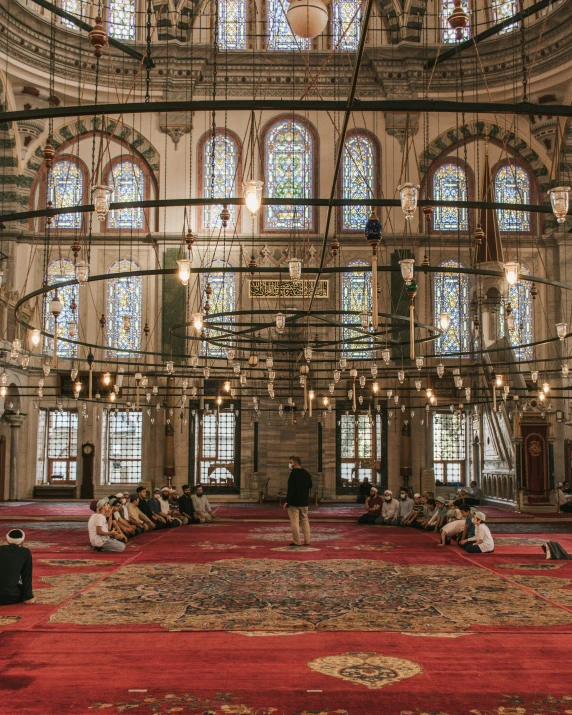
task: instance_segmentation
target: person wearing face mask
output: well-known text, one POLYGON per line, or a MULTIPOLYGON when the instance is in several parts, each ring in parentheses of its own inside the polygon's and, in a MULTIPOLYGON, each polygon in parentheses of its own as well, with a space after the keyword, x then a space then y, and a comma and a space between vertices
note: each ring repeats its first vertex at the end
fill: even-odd
POLYGON ((391 523, 394 526, 405 526, 405 521, 410 514, 414 506, 414 501, 409 496, 407 488, 401 488, 399 494, 398 507, 396 515, 391 523))
POLYGON ((286 500, 283 505, 283 509, 287 509, 290 520, 293 540, 290 546, 301 546, 300 537, 300 527, 301 525, 304 538, 304 546, 310 545, 311 539, 310 526, 308 516, 308 508, 310 491, 313 485, 311 476, 306 470, 301 467, 301 461, 299 456, 291 456, 289 459, 290 474, 288 480, 287 493, 286 500))
POLYGON ((399 504, 398 500, 393 498, 392 492, 389 490, 385 490, 381 511, 381 515, 375 520, 375 525, 391 525, 397 514, 399 504))
POLYGON ((112 506, 112 527, 121 532, 125 537, 130 538, 142 532, 132 525, 128 520, 124 518, 123 510, 125 503, 123 493, 119 493, 110 498, 110 503, 112 506), (112 498, 114 503, 112 504, 112 498))
POLYGON ((474 514, 472 521, 475 526, 475 536, 461 541, 459 546, 469 553, 490 553, 494 552, 494 542, 489 528, 485 523, 486 517, 484 513, 479 511, 474 514))

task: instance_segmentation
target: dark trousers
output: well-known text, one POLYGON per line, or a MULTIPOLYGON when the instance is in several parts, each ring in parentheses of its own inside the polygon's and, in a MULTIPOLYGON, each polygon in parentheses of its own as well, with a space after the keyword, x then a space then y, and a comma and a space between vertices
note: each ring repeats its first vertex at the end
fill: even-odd
MULTIPOLYGON (((460 544, 461 548, 465 550, 466 552, 471 553, 483 553, 479 545, 474 542, 468 542, 464 544, 460 544)), ((492 552, 486 552, 489 553, 494 553, 492 552)))
POLYGON ((371 525, 375 524, 376 519, 376 515, 366 513, 359 517, 358 522, 358 524, 367 524, 371 525))
POLYGON ((22 586, 23 585, 19 584, 16 590, 6 591, 0 592, 0 605, 12 605, 16 604, 21 603, 25 600, 22 586))
POLYGON ((560 506, 560 511, 563 512, 568 513, 572 513, 572 501, 571 501, 560 506))
POLYGON ((464 500, 465 503, 473 506, 480 505, 481 501, 478 499, 471 497, 465 497, 464 500))

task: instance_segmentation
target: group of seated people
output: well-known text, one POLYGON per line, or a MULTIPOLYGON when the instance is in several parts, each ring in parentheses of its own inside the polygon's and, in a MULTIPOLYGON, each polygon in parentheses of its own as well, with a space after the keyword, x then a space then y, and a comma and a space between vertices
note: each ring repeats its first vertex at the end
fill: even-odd
POLYGON ((572 490, 570 486, 569 482, 562 482, 558 484, 558 501, 559 511, 566 513, 572 513, 572 490))
POLYGON ((482 511, 475 511, 474 506, 460 499, 449 501, 440 496, 435 499, 427 495, 416 493, 411 499, 407 488, 402 487, 397 500, 389 489, 384 491, 383 498, 379 496, 377 487, 371 487, 370 493, 365 502, 366 513, 357 519, 359 524, 370 524, 409 527, 440 533, 439 547, 450 544, 452 538, 456 538, 460 546, 466 551, 472 553, 488 553, 494 551, 494 543, 489 527, 485 524, 486 516, 482 511))
POLYGON ((90 506, 94 513, 88 521, 88 530, 90 542, 93 549, 105 552, 122 552, 125 548, 128 540, 144 532, 193 524, 210 522, 215 518, 210 504, 200 484, 192 495, 190 485, 183 485, 183 495, 179 496, 175 487, 164 487, 153 491, 152 496, 148 497, 147 488, 140 485, 134 493, 122 492, 92 502, 90 506))

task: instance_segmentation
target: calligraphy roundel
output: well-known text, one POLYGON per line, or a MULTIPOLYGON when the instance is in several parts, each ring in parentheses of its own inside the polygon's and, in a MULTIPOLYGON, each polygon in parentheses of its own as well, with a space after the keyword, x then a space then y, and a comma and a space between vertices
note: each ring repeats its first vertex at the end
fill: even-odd
POLYGON ((536 439, 533 439, 528 442, 528 450, 530 455, 534 457, 539 456, 542 452, 542 446, 540 441, 536 439))

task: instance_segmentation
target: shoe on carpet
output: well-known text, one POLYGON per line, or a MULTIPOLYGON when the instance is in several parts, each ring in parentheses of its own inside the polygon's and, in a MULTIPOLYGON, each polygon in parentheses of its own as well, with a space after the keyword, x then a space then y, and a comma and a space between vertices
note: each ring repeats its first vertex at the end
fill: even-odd
POLYGON ((293 542, 289 544, 290 547, 299 546, 301 546, 301 544, 297 544, 294 542, 293 542))

